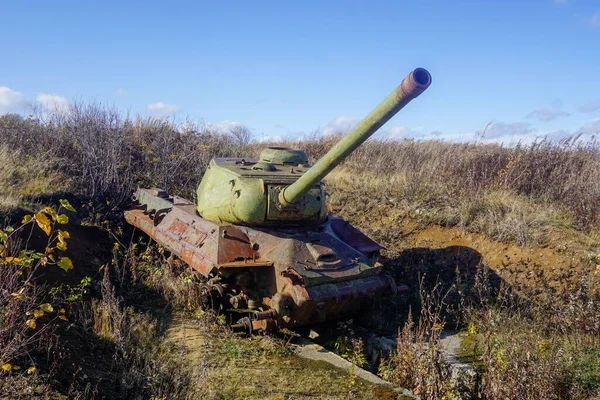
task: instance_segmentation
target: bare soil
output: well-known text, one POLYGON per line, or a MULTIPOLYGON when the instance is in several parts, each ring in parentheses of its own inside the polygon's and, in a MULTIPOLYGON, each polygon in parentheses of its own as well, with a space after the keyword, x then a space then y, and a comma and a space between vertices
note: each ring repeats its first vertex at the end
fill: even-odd
POLYGON ((596 273, 596 253, 594 243, 585 236, 573 231, 554 232, 546 247, 521 247, 516 245, 491 241, 481 234, 469 233, 458 227, 444 227, 433 225, 422 227, 412 221, 406 221, 403 225, 403 231, 408 233, 398 247, 399 252, 415 252, 415 249, 427 249, 431 252, 435 252, 440 258, 433 263, 455 263, 460 262, 464 265, 469 265, 476 261, 486 265, 494 271, 504 280, 518 289, 548 289, 561 293, 567 289, 585 274, 596 273), (536 286, 544 284, 543 288, 536 286))

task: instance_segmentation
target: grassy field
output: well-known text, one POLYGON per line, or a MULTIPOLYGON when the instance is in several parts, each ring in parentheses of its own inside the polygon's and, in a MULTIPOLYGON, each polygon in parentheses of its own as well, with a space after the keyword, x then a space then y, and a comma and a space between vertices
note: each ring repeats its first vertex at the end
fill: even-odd
MULTIPOLYGON (((286 335, 241 338, 231 334, 221 319, 201 309, 201 297, 185 272, 166 271, 163 253, 123 225, 122 209, 135 186, 158 186, 191 199, 209 159, 215 156, 257 155, 267 144, 252 143, 246 134, 222 135, 187 122, 184 129, 166 120, 123 118, 117 111, 94 105, 74 105, 68 113, 36 119, 9 115, 0 117, 0 221, 6 229, 0 235, 0 311, 5 322, 0 329, 0 392, 12 399, 36 394, 43 398, 363 398, 390 396, 351 377, 318 365, 305 365, 291 355, 286 335), (59 212, 46 211, 50 236, 23 216, 41 211, 47 205, 59 212), (58 200, 67 199, 76 211, 69 211, 58 200), (67 256, 74 266, 57 263, 67 256), (36 252, 19 253, 26 246, 36 252)), ((511 148, 494 145, 410 141, 388 142, 370 140, 325 179, 330 212, 345 218, 386 247, 387 272, 411 287, 411 318, 406 307, 388 299, 377 305, 369 323, 376 332, 398 336, 399 349, 377 367, 381 376, 431 399, 483 398, 488 399, 600 399, 600 298, 598 294, 600 267, 599 207, 600 203, 600 154, 597 143, 572 140, 559 143, 544 142, 511 148), (450 383, 449 369, 439 352, 438 340, 444 327, 461 330, 465 338, 464 355, 482 371, 476 391, 462 393, 450 383)), ((306 149, 312 161, 324 154, 338 138, 328 137, 283 144, 306 149)), ((361 361, 361 337, 348 334, 345 355, 361 361)))

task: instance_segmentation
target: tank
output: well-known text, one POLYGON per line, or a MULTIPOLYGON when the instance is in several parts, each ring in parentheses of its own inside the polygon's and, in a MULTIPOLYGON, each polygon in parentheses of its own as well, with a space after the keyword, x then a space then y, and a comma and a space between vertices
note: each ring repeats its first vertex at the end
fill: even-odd
POLYGON ((259 158, 216 158, 211 161, 198 187, 197 204, 157 188, 139 188, 133 195, 135 207, 125 212, 126 221, 142 230, 203 278, 204 290, 213 303, 244 315, 233 327, 247 332, 297 327, 346 317, 365 309, 376 298, 407 290, 382 272, 381 246, 346 221, 328 214, 322 179, 400 110, 430 86, 431 80, 430 72, 418 67, 348 134, 311 166, 305 151, 280 147, 269 147, 262 151, 259 158))

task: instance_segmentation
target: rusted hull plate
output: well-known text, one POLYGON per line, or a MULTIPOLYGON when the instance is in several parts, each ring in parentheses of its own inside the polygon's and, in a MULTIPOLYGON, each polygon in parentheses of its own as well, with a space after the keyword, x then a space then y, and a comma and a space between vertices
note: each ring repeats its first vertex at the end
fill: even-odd
POLYGON ((302 302, 292 315, 291 326, 300 326, 312 323, 338 319, 368 310, 374 299, 379 298, 393 291, 394 282, 391 277, 383 274, 349 281, 326 284, 306 288, 306 301, 302 302))

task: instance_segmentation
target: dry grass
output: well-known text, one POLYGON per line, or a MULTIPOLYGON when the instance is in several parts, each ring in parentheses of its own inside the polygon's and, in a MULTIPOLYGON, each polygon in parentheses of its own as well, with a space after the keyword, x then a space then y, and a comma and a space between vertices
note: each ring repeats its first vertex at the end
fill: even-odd
POLYGON ((141 243, 131 244, 128 253, 128 263, 129 267, 143 283, 146 286, 157 292, 174 307, 193 312, 211 307, 211 300, 206 292, 202 290, 202 285, 192 273, 187 265, 179 260, 165 257, 165 252, 163 248, 155 246, 148 246, 141 243))
POLYGON ((188 197, 193 197, 195 187, 212 156, 243 154, 245 139, 236 135, 223 135, 212 132, 200 124, 188 123, 181 124, 159 119, 130 119, 119 114, 116 110, 96 104, 83 105, 75 104, 66 112, 38 118, 23 118, 13 115, 0 116, 0 138, 11 151, 17 150, 42 162, 54 160, 52 167, 72 179, 71 191, 88 196, 109 198, 116 204, 128 199, 132 190, 138 185, 146 186, 158 186, 188 197))
POLYGON ((466 329, 465 351, 478 361, 483 369, 481 395, 487 399, 592 399, 600 395, 600 298, 597 290, 598 276, 582 276, 582 282, 567 293, 529 300, 534 294, 521 293, 517 295, 509 286, 494 296, 489 295, 488 281, 479 280, 480 296, 464 310, 466 329))
MULTIPOLYGON (((387 246, 390 255, 397 255, 404 233, 394 228, 407 218, 417 222, 416 226, 430 224, 461 227, 469 232, 479 232, 494 240, 532 247, 548 245, 548 237, 575 231, 590 238, 590 246, 600 248, 598 233, 600 202, 600 153, 596 142, 539 143, 511 148, 491 145, 409 141, 387 142, 371 140, 364 144, 326 180, 330 210, 345 217, 387 246)), ((349 377, 326 375, 327 368, 296 365, 278 340, 260 338, 258 343, 231 336, 214 317, 199 320, 213 337, 211 351, 186 362, 186 350, 164 340, 163 314, 156 316, 156 305, 146 305, 147 298, 162 300, 161 311, 176 309, 197 310, 203 301, 185 273, 164 272, 162 254, 130 251, 118 262, 93 301, 86 297, 71 332, 60 334, 75 341, 60 349, 72 349, 78 343, 110 355, 111 363, 100 357, 97 367, 103 371, 96 381, 84 380, 78 370, 64 370, 61 392, 71 397, 96 397, 105 379, 122 382, 116 397, 126 398, 134 393, 168 399, 175 392, 179 398, 220 398, 252 397, 255 392, 241 381, 250 368, 257 386, 265 376, 268 383, 284 381, 292 397, 308 396, 319 390, 333 398, 360 397, 358 386, 349 377), (292 384, 306 369, 315 368, 328 379, 313 378, 308 395, 292 384), (274 371, 274 363, 290 367, 274 371), (75 339, 75 331, 86 339, 75 339), (212 364, 204 361, 210 355, 212 364)), ((12 208, 25 199, 66 189, 75 194, 111 200, 112 204, 123 204, 137 185, 158 186, 191 199, 210 157, 256 154, 267 144, 248 144, 247 132, 223 136, 195 123, 177 124, 172 121, 123 117, 115 110, 97 105, 74 105, 67 113, 41 118, 0 117, 0 187, 0 207, 12 208)), ((584 399, 598 397, 600 312, 597 283, 588 273, 559 297, 545 277, 536 276, 536 293, 486 288, 485 279, 475 282, 481 286, 453 294, 453 316, 467 332, 469 352, 482 368, 481 399, 584 399), (459 297, 466 292, 480 297, 459 297)), ((391 377, 430 398, 451 398, 447 373, 436 346, 447 305, 431 304, 434 287, 424 286, 420 300, 423 312, 400 331, 398 354, 388 371, 391 377)), ((338 138, 329 137, 285 144, 306 149, 313 161, 323 155, 338 138)), ((263 388, 263 396, 274 398, 278 394, 263 388)), ((14 337, 3 331, 4 341, 14 337)), ((454 282, 457 289, 467 282, 454 282)), ((4 296, 13 289, 3 288, 4 296)))
MULTIPOLYGON (((505 189, 490 189, 469 197, 455 198, 446 194, 433 191, 410 195, 406 193, 406 180, 397 175, 388 177, 367 172, 359 172, 347 167, 336 171, 326 178, 330 209, 335 212, 342 212, 352 218, 361 219, 368 218, 390 208, 396 213, 413 220, 445 226, 462 226, 466 231, 483 233, 491 239, 506 242, 514 242, 522 246, 544 244, 553 228, 575 228, 574 218, 566 208, 552 202, 536 202, 522 195, 517 195, 505 189)), ((386 212, 380 216, 385 218, 386 212)))
POLYGON ((398 333, 396 354, 379 366, 380 373, 388 379, 395 382, 402 387, 406 387, 423 398, 430 399, 452 398, 452 388, 449 381, 451 375, 449 367, 444 357, 440 343, 441 336, 445 323, 443 315, 444 298, 439 285, 435 285, 433 289, 425 291, 422 286, 420 292, 420 314, 415 322, 410 311, 407 321, 398 333))
POLYGON ((43 301, 43 290, 40 286, 24 285, 22 275, 18 274, 22 268, 13 263, 0 263, 0 315, 2 319, 0 326, 0 365, 7 363, 15 363, 22 368, 32 366, 30 358, 30 352, 37 348, 47 345, 54 329, 50 326, 41 326, 35 332, 25 324, 31 318, 27 313, 37 308, 43 301))
POLYGON ((31 196, 42 196, 58 192, 68 187, 68 180, 56 170, 56 160, 50 159, 44 155, 27 154, 17 149, 12 148, 6 145, 0 145, 0 210, 8 210, 16 208, 22 205, 24 197, 31 196))
MULTIPOLYGON (((543 141, 532 145, 507 148, 498 145, 458 144, 435 141, 368 141, 349 157, 343 166, 366 179, 374 175, 388 186, 374 188, 393 202, 406 203, 434 222, 453 225, 458 224, 488 232, 503 240, 527 241, 527 232, 510 235, 513 226, 522 231, 545 223, 546 217, 518 225, 522 216, 532 215, 532 206, 537 213, 550 206, 563 216, 562 220, 588 232, 598 222, 600 205, 600 180, 598 144, 594 141, 584 142, 573 139, 557 143, 543 141), (505 201, 493 201, 499 194, 505 201)), ((75 104, 67 112, 46 117, 25 119, 12 115, 0 117, 0 137, 9 149, 39 160, 52 160, 53 170, 63 172, 72 179, 73 189, 83 195, 109 197, 119 202, 127 198, 136 185, 157 186, 191 198, 209 160, 215 156, 241 156, 250 153, 257 155, 267 144, 249 144, 247 132, 232 132, 228 135, 217 133, 200 124, 124 117, 114 109, 94 104, 89 105, 75 104)), ((338 135, 318 139, 295 142, 277 143, 306 149, 313 161, 321 156, 339 139, 338 135)), ((41 170, 32 166, 29 170, 41 170)))
MULTIPOLYGON (((361 170, 373 173, 385 179, 394 178, 399 185, 396 189, 397 193, 405 197, 423 196, 423 201, 439 199, 446 201, 453 199, 458 200, 491 190, 500 189, 542 204, 549 201, 569 208, 580 226, 584 227, 597 221, 600 198, 600 172, 598 168, 600 157, 596 141, 582 142, 574 140, 557 143, 544 141, 528 146, 506 148, 499 145, 465 144, 456 144, 437 141, 368 141, 349 157, 345 165, 354 170, 361 170)), ((339 137, 320 139, 307 144, 300 142, 291 144, 307 148, 314 159, 320 157, 339 137)))
POLYGON ((103 347, 110 350, 107 355, 114 361, 107 371, 95 371, 98 375, 95 379, 81 382, 73 391, 73 395, 83 398, 88 398, 86 391, 95 394, 88 397, 97 397, 101 394, 105 396, 111 391, 111 398, 133 398, 143 394, 146 398, 166 399, 170 398, 187 399, 205 398, 206 389, 194 371, 195 367, 180 356, 187 351, 182 344, 176 344, 165 341, 161 320, 147 312, 143 312, 131 306, 123 305, 124 299, 116 294, 106 272, 102 285, 102 297, 83 307, 79 317, 82 328, 104 343, 103 347), (120 384, 116 387, 105 386, 106 374, 112 375, 120 384))

